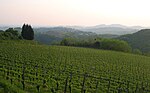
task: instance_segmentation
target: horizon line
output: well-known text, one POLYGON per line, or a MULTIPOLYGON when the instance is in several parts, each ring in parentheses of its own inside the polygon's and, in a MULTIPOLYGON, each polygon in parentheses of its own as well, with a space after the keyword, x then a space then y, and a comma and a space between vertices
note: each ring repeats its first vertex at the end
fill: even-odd
MULTIPOLYGON (((119 26, 132 27, 137 27, 135 26, 140 27, 146 27, 144 28, 150 27, 150 26, 138 25, 127 25, 115 23, 111 24, 104 24, 90 25, 76 25, 74 24, 70 25, 72 24, 68 25, 44 25, 30 24, 29 22, 29 25, 33 26, 34 27, 59 27, 63 26, 61 27, 75 26, 86 27, 90 27, 104 25, 105 26, 118 25, 118 26, 121 25, 119 26)), ((11 27, 9 26, 13 27, 11 26, 16 27, 21 27, 19 26, 23 27, 21 26, 25 23, 22 24, 21 25, 19 24, 0 24, 1 27, 8 27, 6 26, 11 27)), ((28 23, 26 23, 27 25, 28 23)))

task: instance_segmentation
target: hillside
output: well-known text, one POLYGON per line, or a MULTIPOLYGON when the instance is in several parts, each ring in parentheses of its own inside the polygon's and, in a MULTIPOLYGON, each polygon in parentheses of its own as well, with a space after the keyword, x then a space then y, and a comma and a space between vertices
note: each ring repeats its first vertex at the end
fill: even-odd
POLYGON ((138 49, 144 52, 150 52, 150 29, 145 29, 141 30, 135 33, 127 35, 122 35, 124 36, 119 37, 119 39, 127 41, 134 49, 138 49))
POLYGON ((98 38, 115 38, 119 37, 119 35, 107 34, 97 34, 93 32, 88 31, 90 32, 75 29, 66 27, 53 27, 49 28, 37 28, 33 29, 35 30, 35 40, 42 43, 47 44, 52 44, 56 42, 61 42, 61 40, 63 40, 65 38, 72 38, 80 40, 86 40, 98 38))
POLYGON ((39 92, 44 93, 71 93, 69 92, 75 93, 79 93, 83 92, 90 93, 115 93, 126 92, 131 93, 135 92, 140 93, 150 92, 149 84, 150 82, 150 57, 148 57, 119 52, 110 51, 93 49, 85 48, 70 47, 60 46, 53 46, 39 45, 26 42, 28 41, 22 42, 22 41, 15 43, 10 41, 4 42, 0 41, 0 76, 18 87, 18 88, 23 89, 29 93, 35 93, 39 92))
MULTIPOLYGON (((78 30, 70 28, 62 27, 54 27, 52 28, 36 28, 35 31, 35 40, 36 40, 42 43, 47 44, 51 44, 55 42, 59 42, 65 38, 72 38, 85 39, 94 38, 99 36, 95 33, 89 32, 85 32, 78 30)), ((114 37, 116 35, 111 36, 114 37)), ((108 35, 110 36, 112 35, 108 35)))
MULTIPOLYGON (((65 38, 73 38, 81 40, 84 40, 93 39, 97 37, 102 38, 115 38, 119 37, 119 35, 107 34, 97 34, 93 32, 89 32, 76 29, 67 27, 63 27, 60 26, 56 27, 41 27, 33 28, 34 30, 34 40, 35 40, 43 44, 47 44, 48 45, 53 44, 59 42, 65 38)), ((16 31, 18 31, 19 36, 20 35, 22 30, 22 28, 18 27, 14 27, 16 28, 12 28, 16 31)), ((1 30, 2 29, 9 29, 9 27, 2 27, 4 28, 0 28, 0 34, 0 39, 4 37, 1 36, 2 31, 3 32, 5 31, 1 30)))

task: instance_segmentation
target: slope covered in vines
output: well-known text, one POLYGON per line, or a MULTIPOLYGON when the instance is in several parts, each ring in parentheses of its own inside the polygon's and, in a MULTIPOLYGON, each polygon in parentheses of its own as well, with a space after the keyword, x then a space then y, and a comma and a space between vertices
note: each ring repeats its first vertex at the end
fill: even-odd
POLYGON ((150 92, 150 84, 149 86, 150 80, 150 57, 148 57, 126 53, 110 51, 93 49, 87 48, 67 47, 63 46, 49 46, 34 44, 26 42, 18 42, 14 44, 14 42, 9 41, 7 42, 0 42, 0 77, 6 80, 12 84, 12 85, 16 86, 21 89, 30 93, 34 93, 38 92, 43 93, 83 93, 134 93, 132 92, 141 93, 150 92))

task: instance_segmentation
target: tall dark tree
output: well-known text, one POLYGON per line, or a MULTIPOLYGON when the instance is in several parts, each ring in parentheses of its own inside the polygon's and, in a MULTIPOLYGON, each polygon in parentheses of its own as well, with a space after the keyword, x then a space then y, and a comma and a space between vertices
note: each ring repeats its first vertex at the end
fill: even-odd
POLYGON ((32 25, 25 24, 22 26, 22 30, 21 34, 23 38, 24 39, 29 40, 33 40, 34 38, 34 32, 31 26, 32 25))

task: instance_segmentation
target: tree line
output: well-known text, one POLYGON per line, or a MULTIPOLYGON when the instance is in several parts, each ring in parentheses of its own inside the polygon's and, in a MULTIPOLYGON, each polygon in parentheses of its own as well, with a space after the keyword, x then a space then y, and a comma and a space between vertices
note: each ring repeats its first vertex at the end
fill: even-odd
POLYGON ((136 54, 150 56, 150 53, 144 53, 142 52, 138 49, 133 48, 128 44, 129 43, 123 40, 117 39, 110 39, 102 38, 98 38, 92 39, 94 38, 88 39, 84 39, 80 40, 82 39, 70 38, 66 38, 64 39, 59 43, 57 45, 69 46, 82 47, 94 48, 98 49, 111 50, 125 52, 136 54))
POLYGON ((0 30, 0 40, 15 40, 22 39, 21 35, 19 35, 18 31, 12 28, 8 28, 10 29, 4 30, 6 31, 0 30))
POLYGON ((9 28, 6 30, 5 31, 1 30, 0 31, 0 40, 18 40, 22 39, 29 40, 33 40, 34 38, 34 32, 31 26, 32 25, 25 24, 22 26, 22 30, 21 33, 13 28, 9 28))
POLYGON ((97 38, 96 38, 92 40, 79 40, 72 38, 67 38, 63 39, 60 43, 60 45, 69 46, 85 47, 94 48, 108 50, 112 50, 126 52, 132 52, 132 49, 128 43, 122 40, 112 39, 97 38))

